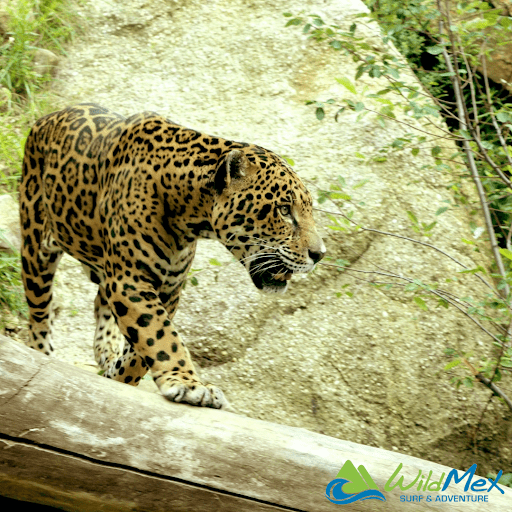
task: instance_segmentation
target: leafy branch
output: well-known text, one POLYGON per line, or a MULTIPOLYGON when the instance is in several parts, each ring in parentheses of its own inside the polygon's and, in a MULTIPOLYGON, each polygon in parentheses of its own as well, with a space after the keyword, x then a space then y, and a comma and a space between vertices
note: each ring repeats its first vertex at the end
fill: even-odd
MULTIPOLYGON (((409 5, 412 15, 407 29, 423 34, 437 19, 438 33, 430 36, 428 52, 439 61, 430 78, 423 69, 421 79, 430 86, 430 90, 400 78, 408 67, 387 44, 398 41, 389 22, 383 36, 383 46, 368 45, 357 33, 358 25, 354 21, 347 30, 337 25, 325 23, 318 15, 296 16, 286 12, 287 26, 302 26, 303 32, 308 37, 348 56, 357 63, 355 82, 346 77, 335 78, 351 95, 340 99, 312 100, 305 103, 314 106, 316 118, 321 122, 330 112, 338 122, 346 111, 355 112, 357 121, 371 114, 383 128, 389 122, 405 125, 411 132, 382 147, 369 161, 385 162, 388 152, 409 150, 414 157, 429 143, 436 169, 442 172, 452 170, 448 164, 466 167, 463 177, 471 177, 478 197, 492 254, 492 265, 498 272, 489 272, 480 266, 472 270, 445 251, 431 244, 398 234, 361 226, 353 219, 354 212, 332 211, 319 208, 332 222, 329 228, 335 231, 370 232, 398 238, 425 246, 449 258, 462 268, 461 273, 473 275, 491 292, 477 301, 460 298, 434 285, 380 268, 373 270, 352 269, 346 264, 322 263, 356 274, 376 275, 377 279, 357 278, 378 286, 400 286, 405 290, 422 292, 413 299, 421 309, 429 309, 421 294, 436 296, 439 306, 456 308, 490 337, 498 353, 479 369, 464 363, 476 380, 489 388, 512 409, 510 400, 495 384, 501 379, 502 371, 511 368, 512 349, 510 345, 512 317, 510 261, 512 257, 512 201, 507 202, 512 192, 512 152, 509 147, 512 141, 512 116, 508 105, 495 106, 485 68, 491 51, 488 44, 489 30, 497 43, 506 40, 512 21, 487 4, 478 2, 450 5, 450 0, 430 0, 419 2, 413 0, 409 5), (357 88, 358 81, 364 74, 372 79, 386 78, 388 85, 376 93, 368 93, 367 87, 357 88), (456 101, 437 98, 430 92, 438 86, 438 80, 449 80, 456 101), (444 128, 432 120, 442 115, 459 126, 450 129, 444 128), (447 147, 435 143, 444 140, 453 142, 458 149, 450 155, 446 155, 447 147), (411 118, 410 122, 396 117, 399 109, 411 118), (478 73, 483 73, 483 90, 477 79, 478 73), (456 24, 451 20, 452 12, 457 16, 456 24)), ((352 201, 344 188, 344 180, 339 180, 326 191, 319 190, 319 204, 329 200, 336 206, 352 201)), ((420 222, 412 212, 407 212, 414 231, 429 237, 437 222, 420 222)), ((362 13, 355 18, 372 18, 369 14, 362 13)), ((365 155, 355 152, 357 158, 366 159, 365 155)), ((436 214, 446 211, 444 206, 436 214)))

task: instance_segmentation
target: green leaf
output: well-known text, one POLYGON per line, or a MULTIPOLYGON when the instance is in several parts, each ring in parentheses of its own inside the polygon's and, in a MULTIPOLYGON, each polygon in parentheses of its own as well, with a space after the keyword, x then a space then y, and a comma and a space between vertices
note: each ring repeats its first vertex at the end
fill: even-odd
POLYGON ((504 367, 508 368, 512 368, 512 361, 510 358, 506 358, 502 357, 500 361, 500 364, 504 367))
POLYGON ((356 189, 357 189, 362 187, 371 180, 367 179, 362 179, 351 188, 356 189))
POLYGON ((418 220, 416 216, 410 211, 407 211, 407 214, 409 218, 414 224, 418 224, 418 220))
POLYGON ((471 269, 467 269, 460 271, 457 273, 470 274, 472 275, 482 271, 483 274, 487 274, 486 273, 485 269, 481 266, 477 266, 476 268, 471 269))
POLYGON ((510 113, 502 112, 498 112, 496 115, 496 117, 499 121, 504 123, 512 121, 512 116, 510 113))
POLYGON ((316 116, 319 121, 323 120, 324 116, 325 118, 325 113, 323 108, 321 107, 317 107, 316 112, 316 116))
POLYGON ((339 192, 330 192, 329 194, 329 198, 332 199, 341 199, 349 201, 353 198, 350 195, 339 192))
POLYGON ((222 265, 221 262, 220 262, 214 258, 211 258, 209 261, 209 262, 211 265, 220 266, 222 265))
POLYGON ((342 85, 348 90, 352 93, 355 94, 357 93, 356 89, 352 82, 351 82, 349 78, 345 77, 341 77, 343 78, 336 78, 336 81, 342 85))
POLYGON ((442 214, 448 210, 448 207, 443 207, 439 208, 436 212, 435 215, 438 216, 442 214))
POLYGON ((367 158, 364 155, 358 152, 355 152, 355 156, 358 158, 363 159, 367 158))
POLYGON ((468 388, 473 388, 474 384, 473 379, 470 377, 465 377, 463 381, 464 385, 468 388))
POLYGON ((381 70, 379 66, 372 66, 372 67, 369 73, 370 77, 374 78, 378 78, 382 75, 381 70))
POLYGON ((438 300, 438 307, 442 307, 447 308, 449 307, 449 303, 444 299, 440 298, 438 300))
POLYGON ((190 279, 190 281, 193 286, 197 286, 199 284, 197 278, 194 276, 193 275, 190 279))
POLYGON ((411 152, 413 156, 417 156, 419 154, 420 150, 420 149, 416 147, 417 148, 412 148, 411 152))
POLYGON ((415 297, 414 299, 415 303, 423 310, 428 312, 428 308, 424 300, 420 297, 415 297))
MULTIPOLYGON (((512 487, 512 473, 504 473, 500 479, 500 484, 504 486, 512 487)), ((494 475, 494 479, 496 476, 498 475, 494 475)))
POLYGON ((511 260, 512 260, 512 251, 511 251, 507 249, 499 249, 500 254, 501 254, 507 258, 511 260))
POLYGON ((441 46, 435 45, 437 46, 428 47, 427 46, 426 51, 432 55, 438 55, 442 53, 443 51, 443 47, 441 46))
POLYGON ((436 146, 432 148, 431 152, 432 156, 436 156, 440 154, 442 152, 442 148, 440 146, 436 146))
POLYGON ((447 364, 444 368, 445 371, 449 370, 457 366, 461 363, 460 359, 455 359, 447 364))
POLYGON ((346 107, 341 107, 336 113, 334 117, 335 121, 338 122, 338 119, 339 115, 345 111, 346 107))
POLYGON ((299 18, 295 18, 290 20, 285 24, 285 27, 292 26, 296 26, 301 24, 302 22, 303 21, 299 18))

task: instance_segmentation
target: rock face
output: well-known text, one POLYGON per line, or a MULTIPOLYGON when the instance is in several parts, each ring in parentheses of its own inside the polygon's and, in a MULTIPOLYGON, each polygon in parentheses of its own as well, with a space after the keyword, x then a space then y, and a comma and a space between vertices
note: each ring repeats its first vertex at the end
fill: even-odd
MULTIPOLYGON (((215 2, 196 1, 94 0, 83 5, 87 29, 68 51, 68 58, 61 65, 55 88, 62 106, 81 101, 94 101, 126 114, 152 109, 188 127, 229 138, 256 143, 295 160, 297 170, 315 194, 317 186, 326 187, 341 174, 349 189, 363 179, 369 182, 353 191, 354 200, 343 211, 356 210, 354 219, 363 226, 414 237, 406 211, 411 211, 423 222, 439 221, 428 242, 438 246, 472 268, 479 262, 472 247, 461 242, 461 238, 472 240, 468 222, 476 220, 463 208, 453 207, 438 217, 435 211, 453 201, 449 187, 454 178, 424 166, 434 163, 427 154, 393 153, 384 164, 356 159, 354 152, 370 154, 410 130, 406 125, 391 124, 383 129, 372 116, 358 123, 352 114, 319 122, 303 100, 347 97, 349 93, 334 81, 335 77, 354 77, 355 65, 350 58, 326 50, 305 39, 297 29, 284 28, 283 12, 313 12, 340 24, 351 23, 350 16, 366 9, 358 0, 336 2, 219 0, 215 2)), ((293 279, 290 294, 278 299, 258 294, 245 271, 219 243, 203 242, 194 265, 200 286, 187 286, 175 321, 207 380, 220 385, 236 409, 242 414, 307 428, 344 439, 395 450, 458 467, 474 462, 485 465, 490 456, 473 455, 467 440, 490 394, 487 390, 454 389, 442 367, 449 361, 443 353, 447 347, 478 354, 491 342, 456 310, 432 307, 428 312, 419 308, 401 286, 375 288, 363 280, 389 281, 389 277, 319 267, 311 277, 293 279), (212 256, 226 264, 222 268, 208 264, 212 256)), ((430 248, 376 233, 340 233, 324 229, 329 256, 351 261, 351 270, 394 272, 433 283, 455 275, 462 268, 430 248)), ((92 355, 94 286, 85 280, 78 265, 67 258, 59 271, 56 295, 58 303, 56 357, 93 367, 92 355)), ((488 441, 481 441, 499 467, 511 460, 511 449, 501 441, 511 433, 504 407, 493 402, 488 408, 482 431, 488 441)), ((467 277, 451 290, 460 296, 479 294, 482 289, 478 280, 467 277)), ((367 79, 368 88, 378 91, 384 83, 367 79)), ((325 226, 332 223, 319 211, 317 221, 325 226)), ((363 30, 369 40, 376 35, 363 30)), ((152 382, 142 383, 156 390, 152 382)))
MULTIPOLYGON (((488 64, 488 74, 490 78, 504 87, 512 94, 512 43, 509 43, 495 48, 492 57, 488 64)), ((512 0, 497 0, 494 2, 490 2, 497 8, 501 9, 503 15, 512 16, 512 0)))

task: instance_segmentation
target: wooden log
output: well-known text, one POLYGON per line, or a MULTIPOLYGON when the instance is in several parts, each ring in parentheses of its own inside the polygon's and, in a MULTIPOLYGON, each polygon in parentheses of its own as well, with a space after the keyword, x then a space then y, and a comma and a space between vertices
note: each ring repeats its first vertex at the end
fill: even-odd
POLYGON ((387 501, 366 500, 343 506, 342 511, 383 511, 438 510, 440 503, 424 501, 427 494, 455 499, 460 495, 487 496, 487 502, 447 502, 445 510, 509 512, 512 508, 512 491, 464 492, 465 480, 443 492, 418 492, 415 484, 411 489, 384 491, 384 486, 399 464, 403 464, 400 474, 406 483, 412 482, 420 469, 424 475, 431 471, 436 478, 452 469, 409 456, 348 442, 300 429, 248 418, 228 412, 170 403, 160 396, 103 378, 41 354, 0 335, 0 495, 75 511, 250 512, 291 511, 326 512, 340 509, 325 497, 326 487, 347 460, 364 466, 385 496, 387 501), (401 498, 424 494, 423 501, 412 504, 401 498))

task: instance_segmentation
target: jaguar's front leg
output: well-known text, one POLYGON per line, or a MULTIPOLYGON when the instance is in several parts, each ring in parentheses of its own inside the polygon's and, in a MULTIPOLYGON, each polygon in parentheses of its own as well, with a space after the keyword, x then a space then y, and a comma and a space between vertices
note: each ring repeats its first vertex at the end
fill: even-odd
MULTIPOLYGON (((188 403, 192 405, 217 408, 221 408, 227 404, 221 390, 211 385, 204 385, 198 377, 189 353, 172 323, 172 317, 165 308, 155 289, 150 284, 139 281, 135 287, 134 281, 112 279, 107 282, 106 291, 110 307, 115 315, 120 329, 137 355, 141 357, 148 367, 155 382, 164 396, 171 401, 188 403)), ((125 363, 120 358, 121 364, 125 363)))

